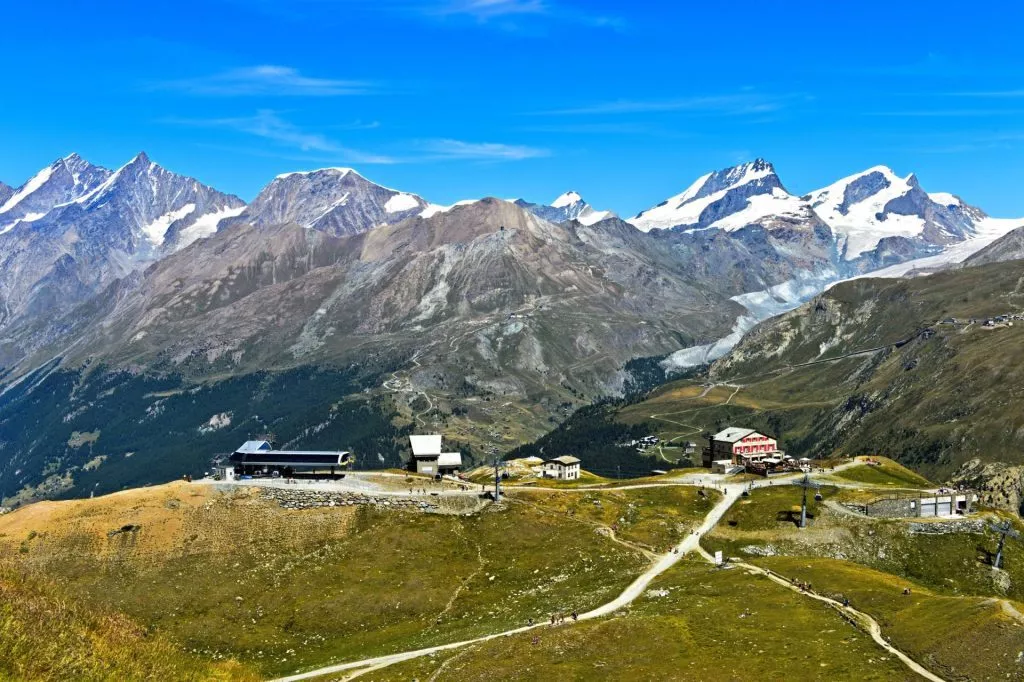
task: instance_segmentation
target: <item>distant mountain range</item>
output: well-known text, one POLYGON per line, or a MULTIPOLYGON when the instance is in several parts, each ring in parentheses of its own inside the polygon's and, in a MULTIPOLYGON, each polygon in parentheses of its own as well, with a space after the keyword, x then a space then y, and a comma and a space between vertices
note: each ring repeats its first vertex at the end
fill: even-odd
MULTIPOLYGON (((950 195, 926 194, 912 176, 901 180, 886 168, 871 169, 800 198, 788 193, 770 163, 760 160, 705 175, 683 192, 625 222, 568 191, 549 205, 489 198, 439 206, 415 194, 374 184, 352 169, 336 168, 284 174, 272 180, 250 204, 164 169, 141 154, 114 172, 72 156, 56 161, 20 187, 0 194, 0 447, 19 463, 19 483, 30 487, 83 466, 83 452, 31 437, 22 420, 47 418, 81 433, 97 429, 112 377, 136 387, 136 377, 166 377, 182 392, 198 381, 209 391, 209 415, 244 414, 252 397, 228 389, 233 378, 325 367, 349 367, 379 410, 392 409, 418 422, 443 419, 452 434, 479 448, 507 448, 542 432, 574 405, 626 391, 632 378, 628 363, 644 358, 670 369, 708 362, 724 354, 758 321, 797 306, 837 280, 955 252, 960 261, 1024 221, 996 221, 950 195), (22 416, 5 421, 4 406, 22 416), (33 408, 41 390, 48 398, 33 408)), ((147 422, 161 399, 149 388, 129 405, 117 404, 128 424, 147 422)), ((145 449, 146 440, 126 425, 120 440, 97 441, 89 452, 145 449)), ((310 432, 283 434, 299 444, 333 416, 309 413, 310 432)), ((120 466, 144 466, 144 457, 120 466)))

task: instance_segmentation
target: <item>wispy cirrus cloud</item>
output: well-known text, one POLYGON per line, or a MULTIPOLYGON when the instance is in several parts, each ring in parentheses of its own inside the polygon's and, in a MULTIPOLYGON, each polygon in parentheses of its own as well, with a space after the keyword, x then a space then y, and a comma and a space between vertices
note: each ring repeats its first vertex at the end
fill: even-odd
MULTIPOLYGON (((163 122, 173 125, 225 129, 266 140, 281 148, 316 154, 321 158, 355 164, 385 164, 418 163, 437 161, 466 161, 489 162, 515 161, 543 157, 551 154, 548 150, 534 147, 490 142, 472 142, 448 138, 426 139, 393 143, 391 147, 403 149, 402 153, 396 154, 373 152, 352 148, 321 133, 308 131, 292 123, 273 110, 260 110, 252 116, 202 119, 186 118, 164 118, 163 122)), ((357 122, 349 124, 339 124, 329 127, 333 129, 363 130, 377 128, 377 123, 365 124, 357 122)))
POLYGON ((407 14, 412 12, 428 18, 441 19, 469 18, 480 24, 487 24, 510 30, 519 30, 529 21, 534 26, 543 21, 552 23, 575 24, 597 28, 622 29, 625 23, 621 17, 595 13, 566 3, 553 0, 373 0, 376 6, 400 10, 407 14))
POLYGON ((725 95, 693 96, 668 99, 624 99, 614 100, 576 107, 535 112, 542 115, 607 115, 676 112, 688 112, 694 114, 711 114, 736 116, 775 113, 795 101, 810 99, 806 96, 790 94, 780 95, 770 95, 755 93, 738 93, 725 95))
POLYGON ((427 159, 446 160, 501 161, 514 161, 550 156, 549 150, 529 146, 492 143, 469 142, 452 139, 432 139, 418 142, 415 146, 427 159))
POLYGON ((552 10, 550 5, 543 0, 454 0, 446 2, 428 4, 428 11, 438 15, 468 15, 482 21, 499 17, 506 17, 516 15, 532 15, 549 14, 552 10))
POLYGON ((319 133, 307 131, 284 119, 276 111, 264 109, 251 116, 206 119, 172 118, 162 119, 166 123, 186 126, 227 129, 264 139, 284 147, 295 149, 305 152, 317 152, 334 155, 341 159, 352 163, 373 164, 390 164, 399 162, 395 158, 385 155, 362 151, 345 146, 319 133))
POLYGON ((310 77, 291 67, 276 65, 259 65, 232 69, 213 74, 191 78, 167 81, 151 85, 152 90, 171 90, 193 95, 221 97, 269 96, 312 97, 326 97, 368 94, 376 90, 374 85, 365 81, 310 77))

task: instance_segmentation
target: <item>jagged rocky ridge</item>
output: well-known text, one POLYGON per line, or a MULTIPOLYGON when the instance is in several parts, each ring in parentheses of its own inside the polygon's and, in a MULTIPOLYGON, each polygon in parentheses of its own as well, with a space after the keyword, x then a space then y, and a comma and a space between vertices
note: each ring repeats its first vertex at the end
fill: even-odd
POLYGON ((88 299, 114 280, 126 276, 198 239, 213 233, 219 220, 241 210, 244 202, 191 179, 165 170, 142 153, 114 172, 93 165, 75 155, 60 159, 29 180, 0 206, 0 330, 18 318, 28 319, 65 311, 78 302, 88 299))
POLYGON ((259 227, 291 223, 337 236, 357 234, 380 225, 395 223, 420 213, 428 204, 418 196, 385 188, 367 180, 352 169, 344 168, 328 168, 309 172, 297 172, 280 175, 264 188, 245 210, 224 224, 246 224, 259 227))

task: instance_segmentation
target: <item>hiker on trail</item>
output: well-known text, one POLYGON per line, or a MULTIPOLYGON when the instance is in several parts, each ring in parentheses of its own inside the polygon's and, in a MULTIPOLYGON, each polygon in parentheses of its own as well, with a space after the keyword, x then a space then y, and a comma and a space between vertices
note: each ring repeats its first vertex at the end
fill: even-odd
POLYGON ((843 604, 843 606, 848 608, 850 604, 850 603, 848 598, 844 596, 842 604, 843 604))
POLYGON ((550 623, 551 625, 555 625, 556 623, 556 619, 555 614, 552 613, 550 616, 550 623))
POLYGON ((572 615, 572 617, 574 621, 578 621, 578 612, 575 610, 573 610, 572 615))
POLYGON ((528 620, 528 626, 531 626, 531 628, 534 624, 534 620, 531 616, 528 620))

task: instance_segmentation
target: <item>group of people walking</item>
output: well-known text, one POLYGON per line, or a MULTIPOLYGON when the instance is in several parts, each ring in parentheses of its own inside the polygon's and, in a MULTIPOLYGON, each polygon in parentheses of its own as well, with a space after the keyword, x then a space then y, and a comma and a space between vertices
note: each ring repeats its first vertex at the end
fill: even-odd
MULTIPOLYGON (((562 613, 552 613, 549 617, 549 623, 551 626, 562 624, 566 621, 566 616, 562 613)), ((574 622, 578 621, 579 615, 577 610, 573 610, 570 616, 574 622)), ((533 618, 528 619, 528 625, 532 627, 535 623, 533 618)))

